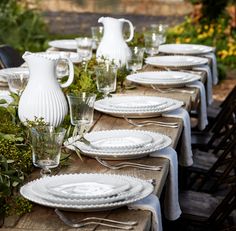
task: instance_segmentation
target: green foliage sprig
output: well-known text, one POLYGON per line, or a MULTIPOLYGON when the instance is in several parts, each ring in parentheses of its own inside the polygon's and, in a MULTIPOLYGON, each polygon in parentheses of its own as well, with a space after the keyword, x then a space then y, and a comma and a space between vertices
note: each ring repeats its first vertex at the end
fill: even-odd
POLYGON ((1 99, 0 102, 0 166, 0 214, 5 214, 9 215, 15 213, 19 215, 25 211, 29 211, 31 204, 26 200, 20 197, 18 193, 18 189, 23 182, 26 176, 32 171, 32 167, 31 148, 26 142, 27 133, 25 131, 25 127, 19 122, 17 110, 18 107, 19 97, 18 95, 11 93, 13 100, 11 103, 7 105, 5 100, 1 99))

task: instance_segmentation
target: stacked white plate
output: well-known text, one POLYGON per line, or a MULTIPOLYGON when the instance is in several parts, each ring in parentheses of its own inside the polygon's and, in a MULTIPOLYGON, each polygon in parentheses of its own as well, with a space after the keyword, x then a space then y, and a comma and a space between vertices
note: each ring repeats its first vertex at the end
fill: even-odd
POLYGON ((184 102, 168 98, 152 96, 113 96, 115 97, 102 99, 95 102, 94 108, 99 111, 118 117, 123 117, 125 116, 131 118, 139 118, 156 117, 162 113, 172 111, 182 106, 184 102))
POLYGON ((106 130, 100 131, 91 132, 85 135, 86 140, 88 140, 91 144, 86 144, 82 142, 76 141, 78 137, 71 137, 65 144, 66 147, 73 150, 76 146, 85 156, 95 157, 97 156, 103 159, 117 160, 130 159, 134 159, 146 156, 152 152, 163 149, 171 144, 172 140, 168 136, 155 132, 146 131, 142 130, 106 130))
POLYGON ((128 75, 126 78, 130 81, 141 84, 146 85, 157 85, 160 87, 182 87, 195 81, 200 79, 201 77, 198 75, 190 73, 175 71, 154 71, 152 72, 141 72, 134 74, 128 75))
POLYGON ((166 68, 187 68, 194 67, 206 64, 208 63, 208 60, 209 59, 200 57, 183 55, 172 55, 168 56, 159 56, 147 57, 145 61, 148 64, 159 67, 166 68))
POLYGON ((163 44, 165 45, 160 45, 159 50, 159 52, 169 54, 175 54, 192 55, 199 55, 209 53, 214 51, 214 48, 209 46, 194 44, 163 44))
POLYGON ((152 193, 153 189, 152 184, 144 180, 129 176, 105 174, 68 174, 64 175, 61 175, 42 178, 28 183, 22 187, 21 186, 20 192, 22 196, 31 201, 41 205, 65 210, 76 211, 98 211, 114 209, 134 202, 142 199, 152 193))
POLYGON ((7 78, 12 75, 15 74, 28 74, 29 76, 29 69, 26 67, 16 67, 12 68, 5 68, 0 70, 0 83, 5 83, 3 84, 7 85, 7 78))

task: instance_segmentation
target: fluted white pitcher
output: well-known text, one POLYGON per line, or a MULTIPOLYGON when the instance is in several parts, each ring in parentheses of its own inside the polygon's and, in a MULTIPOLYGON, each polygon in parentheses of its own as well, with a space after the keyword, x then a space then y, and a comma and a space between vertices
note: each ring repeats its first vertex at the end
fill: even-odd
POLYGON ((103 17, 99 18, 98 22, 103 24, 104 28, 104 33, 101 41, 98 47, 97 51, 96 56, 98 60, 104 58, 115 62, 118 66, 122 66, 127 64, 128 60, 130 60, 131 56, 131 52, 126 42, 128 42, 132 40, 134 35, 134 28, 131 22, 128 20, 122 18, 118 19, 110 17, 103 17), (130 30, 130 34, 129 38, 125 40, 123 37, 123 23, 126 23, 124 22, 128 23, 130 30))
POLYGON ((53 126, 58 126, 63 120, 65 116, 68 112, 68 107, 66 99, 63 92, 62 93, 61 87, 67 87, 73 82, 74 74, 74 70, 72 62, 66 57, 62 58, 67 60, 69 67, 69 75, 68 79, 65 83, 61 84, 58 83, 56 72, 56 67, 57 63, 60 58, 38 53, 25 52, 23 58, 26 62, 29 68, 30 77, 27 85, 20 98, 18 110, 18 114, 21 121, 25 123, 27 119, 33 121, 37 118, 43 118, 45 122, 46 122, 53 126))

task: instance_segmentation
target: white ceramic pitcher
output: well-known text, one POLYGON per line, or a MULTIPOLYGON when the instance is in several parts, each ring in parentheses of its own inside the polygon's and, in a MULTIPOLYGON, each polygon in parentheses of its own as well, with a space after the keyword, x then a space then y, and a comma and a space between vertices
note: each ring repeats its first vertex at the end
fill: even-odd
POLYGON ((27 85, 20 98, 18 112, 20 120, 24 123, 27 119, 33 121, 35 120, 35 117, 44 119, 44 121, 54 126, 58 126, 63 120, 68 111, 68 107, 66 99, 60 87, 67 87, 73 82, 74 74, 74 70, 72 62, 66 57, 62 58, 67 60, 69 67, 69 78, 65 83, 61 84, 58 83, 56 72, 56 67, 57 63, 60 58, 49 56, 44 54, 25 52, 26 53, 22 56, 28 65, 29 69, 30 76, 29 81, 27 85))
POLYGON ((127 42, 131 41, 133 38, 134 32, 134 28, 131 22, 128 20, 122 18, 118 19, 110 17, 102 17, 100 18, 99 18, 98 22, 103 24, 104 26, 104 32, 103 37, 98 47, 97 51, 96 56, 98 60, 102 58, 109 59, 107 60, 114 61, 118 66, 122 66, 126 64, 131 57, 131 52, 129 48, 126 43, 127 42), (129 24, 130 31, 130 35, 128 39, 124 40, 122 32, 123 28, 123 23, 125 22, 129 24))

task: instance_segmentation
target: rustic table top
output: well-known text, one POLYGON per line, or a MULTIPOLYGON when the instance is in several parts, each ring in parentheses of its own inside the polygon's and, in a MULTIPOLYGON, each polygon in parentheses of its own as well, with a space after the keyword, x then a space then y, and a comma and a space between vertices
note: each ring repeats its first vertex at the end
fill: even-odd
MULTIPOLYGON (((118 170, 110 170, 102 166, 94 159, 83 156, 83 162, 74 154, 73 154, 68 167, 65 167, 60 170, 60 174, 67 173, 104 173, 123 174, 138 177, 144 179, 155 179, 156 183, 154 192, 159 198, 160 196, 168 176, 169 166, 169 160, 164 158, 156 158, 146 157, 132 161, 140 163, 155 165, 162 165, 162 171, 155 171, 143 170, 132 168, 126 168, 118 170)), ((8 218, 5 222, 5 226, 0 230, 10 230, 14 231, 27 230, 77 230, 67 226, 60 221, 53 209, 38 205, 34 205, 32 212, 26 214, 20 218, 16 223, 14 219, 8 218)), ((103 114, 96 113, 94 125, 92 131, 110 129, 140 129, 154 131, 162 133, 172 138, 172 142, 171 147, 176 148, 183 128, 183 125, 181 119, 175 118, 167 118, 161 117, 151 118, 158 121, 173 122, 178 122, 178 128, 170 128, 155 126, 147 126, 140 128, 136 128, 128 123, 122 118, 118 118, 103 114)), ((107 218, 116 219, 125 221, 134 220, 138 221, 138 224, 135 228, 135 230, 150 230, 151 222, 151 213, 148 211, 142 211, 128 210, 126 206, 118 209, 101 212, 91 212, 87 213, 77 212, 65 212, 68 217, 72 219, 78 220, 88 216, 106 217, 107 218)), ((188 111, 191 108, 193 100, 197 100, 198 96, 198 92, 196 89, 195 94, 181 93, 168 93, 162 94, 148 87, 144 87, 138 86, 137 89, 127 91, 126 94, 150 95, 154 95, 173 98, 184 101, 184 106, 188 111)), ((78 230, 110 230, 109 228, 105 228, 101 226, 93 225, 85 228, 81 228, 78 230)), ((33 174, 39 176, 39 172, 33 174)))

